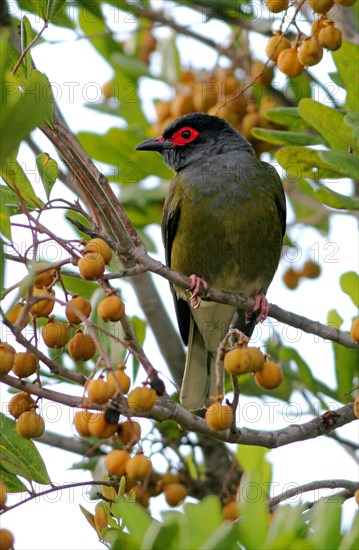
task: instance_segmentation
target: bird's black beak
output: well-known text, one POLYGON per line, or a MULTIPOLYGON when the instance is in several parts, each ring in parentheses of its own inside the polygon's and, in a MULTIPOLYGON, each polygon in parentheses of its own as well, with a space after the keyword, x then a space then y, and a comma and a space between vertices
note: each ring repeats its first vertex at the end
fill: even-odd
POLYGON ((175 145, 170 141, 165 140, 161 135, 160 137, 152 138, 146 140, 142 142, 135 147, 135 150, 144 151, 156 151, 160 153, 167 149, 172 149, 175 145))

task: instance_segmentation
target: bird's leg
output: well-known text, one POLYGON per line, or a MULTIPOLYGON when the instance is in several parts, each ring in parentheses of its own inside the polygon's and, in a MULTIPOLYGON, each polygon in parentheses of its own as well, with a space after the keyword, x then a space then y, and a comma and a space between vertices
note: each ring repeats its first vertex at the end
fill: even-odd
POLYGON ((258 315, 256 319, 257 322, 262 322, 267 318, 269 311, 269 305, 268 301, 266 297, 263 293, 260 293, 253 296, 254 300, 254 306, 252 311, 256 312, 259 311, 258 315))
POLYGON ((188 290, 190 291, 190 303, 193 308, 196 309, 199 307, 200 303, 200 298, 198 295, 202 290, 206 291, 208 287, 208 283, 203 279, 194 274, 193 274, 189 277, 191 281, 191 285, 188 290))

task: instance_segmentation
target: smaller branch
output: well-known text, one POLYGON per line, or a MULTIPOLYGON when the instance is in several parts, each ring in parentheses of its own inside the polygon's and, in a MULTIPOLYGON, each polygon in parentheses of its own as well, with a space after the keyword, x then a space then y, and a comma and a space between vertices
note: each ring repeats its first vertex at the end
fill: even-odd
POLYGON ((13 75, 15 75, 25 56, 30 49, 40 37, 45 30, 48 26, 48 21, 44 21, 44 24, 42 28, 35 36, 30 43, 22 52, 12 72, 13 75))
MULTIPOLYGON (((346 489, 352 497, 355 491, 359 488, 359 482, 354 482, 349 480, 341 479, 335 479, 333 480, 320 480, 311 482, 297 487, 293 487, 278 495, 274 497, 269 500, 269 506, 273 507, 277 505, 281 502, 289 499, 295 496, 300 495, 306 492, 313 491, 320 489, 330 489, 332 490, 342 488, 346 489)), ((338 496, 338 494, 330 496, 326 498, 333 498, 334 496, 338 496)))
POLYGON ((86 486, 93 486, 100 485, 104 486, 111 487, 118 485, 118 481, 91 481, 71 483, 63 485, 56 486, 52 486, 51 488, 38 493, 31 494, 28 498, 24 499, 17 503, 11 506, 7 507, 0 512, 0 516, 1 515, 14 509, 36 498, 41 497, 54 492, 74 488, 86 486))
MULTIPOLYGON (((74 437, 70 437, 61 435, 56 433, 45 431, 41 437, 37 439, 38 442, 46 445, 77 454, 83 456, 91 449, 93 448, 93 445, 82 439, 74 437)), ((105 452, 98 448, 96 454, 105 454, 105 452)))

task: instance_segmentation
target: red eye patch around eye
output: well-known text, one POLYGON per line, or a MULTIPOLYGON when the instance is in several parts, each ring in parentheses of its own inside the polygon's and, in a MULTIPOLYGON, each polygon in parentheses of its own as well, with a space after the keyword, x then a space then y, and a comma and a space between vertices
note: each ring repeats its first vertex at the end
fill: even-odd
POLYGON ((190 127, 184 127, 179 130, 173 134, 173 136, 168 140, 172 141, 175 146, 180 146, 185 145, 194 141, 199 134, 200 132, 190 127))

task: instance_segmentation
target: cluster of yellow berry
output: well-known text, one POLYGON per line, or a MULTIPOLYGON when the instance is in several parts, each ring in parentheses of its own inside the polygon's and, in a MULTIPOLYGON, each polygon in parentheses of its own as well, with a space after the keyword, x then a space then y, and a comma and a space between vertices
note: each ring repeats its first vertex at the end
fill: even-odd
POLYGON ((297 270, 291 267, 286 270, 283 275, 283 281, 287 288, 292 290, 296 289, 299 283, 302 278, 312 279, 319 278, 321 271, 321 269, 318 263, 309 260, 305 262, 305 263, 302 269, 297 270))
MULTIPOLYGON (((274 35, 267 44, 266 51, 268 58, 276 64, 280 71, 289 77, 295 77, 300 75, 304 71, 304 67, 314 66, 320 62, 323 56, 323 48, 332 51, 336 51, 341 47, 342 41, 342 31, 336 26, 334 21, 329 19, 326 15, 335 5, 340 5, 346 7, 353 6, 356 0, 309 0, 309 4, 312 9, 319 17, 313 21, 310 36, 306 36, 302 33, 298 33, 293 43, 290 43, 288 39, 284 36, 281 30, 275 31, 274 35)), ((269 11, 273 13, 280 13, 286 11, 289 6, 289 0, 264 0, 269 11)))

